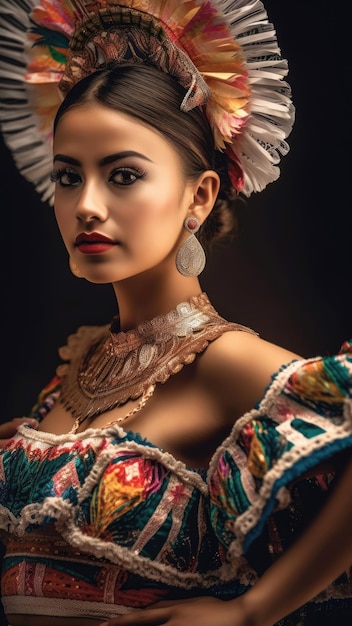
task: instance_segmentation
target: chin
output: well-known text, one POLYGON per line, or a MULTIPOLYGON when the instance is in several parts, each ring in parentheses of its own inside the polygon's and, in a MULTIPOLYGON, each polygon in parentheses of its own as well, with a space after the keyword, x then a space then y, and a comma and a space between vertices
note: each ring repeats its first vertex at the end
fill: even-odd
POLYGON ((113 283, 116 279, 110 272, 102 271, 87 271, 82 273, 82 277, 87 281, 94 284, 109 284, 113 283))
POLYGON ((106 284, 110 284, 114 281, 108 280, 104 280, 102 277, 101 279, 97 278, 85 277, 86 276, 82 277, 88 282, 94 284, 100 284, 104 285, 106 284))

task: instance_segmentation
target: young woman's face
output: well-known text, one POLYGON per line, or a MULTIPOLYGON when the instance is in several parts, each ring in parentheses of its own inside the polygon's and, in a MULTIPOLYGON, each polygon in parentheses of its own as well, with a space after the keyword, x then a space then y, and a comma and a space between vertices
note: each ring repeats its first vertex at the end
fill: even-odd
POLYGON ((150 127, 129 116, 97 104, 91 104, 67 111, 61 119, 57 128, 54 143, 54 161, 53 178, 56 182, 55 203, 55 213, 59 228, 70 257, 86 279, 96 283, 116 282, 156 268, 174 267, 174 259, 177 249, 187 233, 183 227, 184 220, 192 203, 194 186, 185 179, 179 155, 161 135, 150 127))

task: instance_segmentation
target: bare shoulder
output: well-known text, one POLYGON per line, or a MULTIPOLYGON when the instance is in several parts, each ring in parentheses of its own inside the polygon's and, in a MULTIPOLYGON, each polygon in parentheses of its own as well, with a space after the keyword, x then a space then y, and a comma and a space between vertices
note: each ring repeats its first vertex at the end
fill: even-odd
POLYGON ((263 369, 268 370, 272 373, 285 363, 302 357, 285 348, 267 341, 252 333, 243 331, 230 331, 223 334, 210 344, 206 352, 209 364, 220 359, 233 369, 249 367, 250 371, 257 371, 263 369))
POLYGON ((274 373, 282 366, 302 357, 284 348, 269 342, 253 334, 242 331, 231 331, 225 333, 210 344, 199 360, 198 372, 203 384, 207 386, 211 393, 217 395, 226 408, 234 410, 240 414, 252 408, 261 398, 274 373))

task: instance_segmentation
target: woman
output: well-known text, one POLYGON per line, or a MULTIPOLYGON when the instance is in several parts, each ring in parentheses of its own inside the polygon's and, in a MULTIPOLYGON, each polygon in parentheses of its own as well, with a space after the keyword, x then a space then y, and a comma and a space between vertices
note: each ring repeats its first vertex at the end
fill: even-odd
MULTIPOLYGON (((317 608, 333 609, 341 621, 350 604, 350 578, 344 573, 351 565, 349 488, 352 466, 346 455, 352 441, 348 399, 351 368, 347 343, 340 355, 326 359, 301 360, 297 355, 266 342, 249 329, 222 319, 201 291, 198 276, 204 265, 204 255, 195 234, 206 244, 228 231, 235 189, 255 190, 256 176, 233 154, 217 151, 211 123, 201 103, 209 96, 200 78, 180 55, 169 73, 160 70, 175 51, 166 37, 159 68, 149 62, 107 59, 102 68, 86 73, 91 47, 75 50, 60 85, 67 94, 57 113, 54 125, 52 181, 55 185, 55 215, 74 272, 94 283, 112 283, 119 313, 110 326, 79 329, 60 353, 65 362, 41 395, 28 426, 2 425, 5 440, 2 453, 1 516, 5 547, 2 587, 3 602, 10 625, 109 624, 198 624, 204 626, 242 624, 308 623, 317 608), (305 499, 315 503, 308 512, 305 499)), ((140 37, 133 6, 129 43, 140 51, 146 44, 140 37)), ((153 15, 147 48, 159 52, 160 37, 153 15)), ((95 21, 90 17, 75 35, 76 41, 95 21)), ((101 21, 113 14, 98 13, 101 21)), ((107 31, 112 40, 117 29, 107 31)))

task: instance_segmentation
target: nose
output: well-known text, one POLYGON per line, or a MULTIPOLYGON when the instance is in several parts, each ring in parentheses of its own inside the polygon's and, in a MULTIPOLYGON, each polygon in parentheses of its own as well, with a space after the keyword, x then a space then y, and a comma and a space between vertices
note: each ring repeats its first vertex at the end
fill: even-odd
POLYGON ((104 199, 104 195, 98 184, 93 181, 87 181, 82 188, 80 196, 76 205, 76 216, 79 221, 88 222, 96 220, 103 222, 107 219, 108 213, 104 199))

